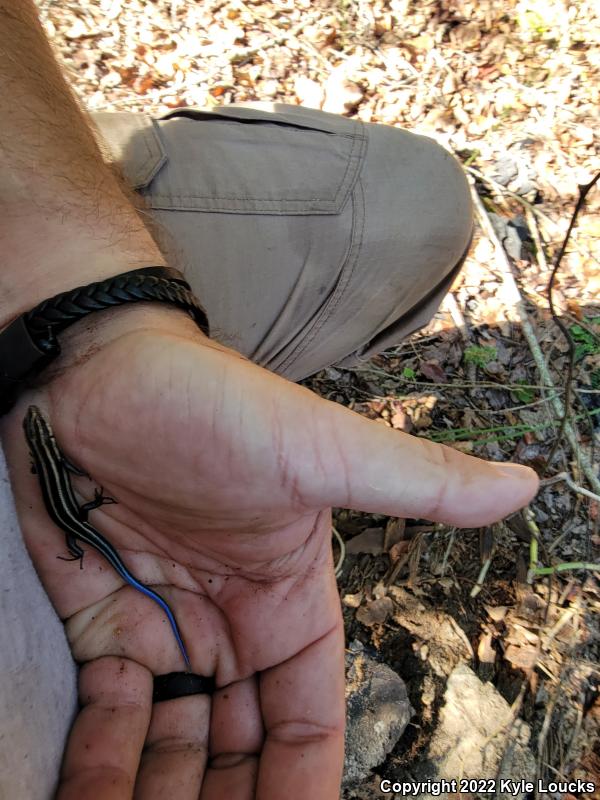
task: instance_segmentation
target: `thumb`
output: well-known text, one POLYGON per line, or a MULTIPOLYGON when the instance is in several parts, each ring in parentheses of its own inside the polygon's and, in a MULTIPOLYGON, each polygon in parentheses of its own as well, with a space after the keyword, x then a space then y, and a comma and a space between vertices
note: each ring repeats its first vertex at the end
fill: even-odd
POLYGON ((318 464, 324 466, 318 481, 311 481, 311 501, 320 507, 331 506, 402 517, 422 518, 464 527, 476 527, 494 522, 527 504, 537 492, 539 482, 536 474, 531 468, 511 463, 494 463, 458 452, 449 447, 390 429, 329 401, 318 400, 324 404, 313 418, 318 428, 315 445, 319 448, 318 464))

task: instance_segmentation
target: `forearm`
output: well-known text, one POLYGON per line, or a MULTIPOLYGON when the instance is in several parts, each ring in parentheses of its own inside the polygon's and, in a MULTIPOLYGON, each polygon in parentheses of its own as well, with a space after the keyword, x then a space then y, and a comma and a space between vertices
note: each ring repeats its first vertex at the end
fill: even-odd
POLYGON ((61 291, 140 266, 164 263, 156 245, 143 224, 126 190, 103 158, 85 117, 60 71, 38 19, 33 0, 0 0, 0 244, 3 256, 0 271, 0 326, 43 299, 61 291))

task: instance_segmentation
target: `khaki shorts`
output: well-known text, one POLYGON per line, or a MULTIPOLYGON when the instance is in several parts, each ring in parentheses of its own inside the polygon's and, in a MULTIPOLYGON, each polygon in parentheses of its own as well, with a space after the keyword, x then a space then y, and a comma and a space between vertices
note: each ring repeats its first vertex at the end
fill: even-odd
POLYGON ((178 109, 159 119, 135 113, 100 113, 91 115, 128 182, 143 195, 156 226, 154 230, 169 264, 182 270, 207 311, 213 337, 292 381, 301 379, 329 365, 356 366, 429 322, 466 255, 472 231, 472 210, 468 184, 459 162, 432 139, 385 125, 373 124, 292 105, 254 103, 226 106, 212 110, 178 109))

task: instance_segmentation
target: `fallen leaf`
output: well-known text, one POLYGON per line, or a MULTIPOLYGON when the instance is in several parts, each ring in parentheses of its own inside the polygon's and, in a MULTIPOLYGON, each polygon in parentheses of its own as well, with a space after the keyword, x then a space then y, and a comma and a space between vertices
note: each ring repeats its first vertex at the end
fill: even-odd
POLYGON ((390 420, 393 428, 406 431, 410 426, 410 420, 407 414, 403 411, 396 411, 392 416, 390 420))
POLYGON ((400 558, 404 557, 409 550, 411 545, 411 542, 407 540, 403 540, 396 543, 389 549, 388 554, 390 559, 393 566, 400 558))
POLYGON ((426 377, 436 383, 443 383, 447 382, 447 375, 437 362, 433 361, 429 361, 420 363, 420 372, 426 377))
POLYGON ((325 94, 322 86, 317 82, 302 75, 297 75, 294 81, 294 89, 296 96, 302 105, 314 109, 322 109, 325 94))
POLYGON ((324 111, 332 113, 342 114, 359 104, 363 96, 363 91, 357 84, 347 78, 345 71, 344 64, 341 69, 335 68, 330 75, 325 84, 325 99, 322 107, 324 111))
POLYGON ((489 606, 484 606, 487 613, 494 622, 499 622, 503 620, 506 616, 510 607, 504 606, 499 606, 495 607, 489 606))
POLYGON ((363 599, 364 595, 362 591, 357 592, 359 593, 353 594, 347 594, 343 596, 342 602, 344 606, 355 608, 359 607, 363 599))
POLYGON ((346 553, 352 555, 364 553, 375 555, 379 555, 383 553, 383 548, 384 528, 376 527, 378 528, 368 528, 361 533, 349 540, 346 544, 346 553))
POLYGON ((519 646, 512 644, 506 648, 504 655, 505 660, 509 662, 512 667, 526 671, 534 668, 537 663, 538 657, 538 649, 531 645, 519 646))
POLYGON ((494 664, 496 657, 496 652, 492 645, 493 638, 491 632, 485 632, 480 638, 477 651, 477 655, 480 663, 489 664, 494 664))
POLYGON ((87 26, 82 20, 78 18, 73 23, 69 29, 65 31, 64 35, 68 40, 73 40, 89 36, 90 32, 87 26))
POLYGON ((392 599, 388 597, 381 597, 383 598, 371 601, 359 608, 356 614, 356 619, 364 625, 368 627, 372 627, 376 625, 382 624, 393 611, 394 605, 392 599))

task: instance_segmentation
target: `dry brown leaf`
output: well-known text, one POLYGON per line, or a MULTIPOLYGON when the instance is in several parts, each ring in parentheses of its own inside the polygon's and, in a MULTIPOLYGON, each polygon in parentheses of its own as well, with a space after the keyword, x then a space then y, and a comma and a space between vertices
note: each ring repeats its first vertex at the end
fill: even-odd
POLYGON ((398 430, 406 431, 412 426, 409 418, 405 412, 401 411, 395 411, 392 415, 390 420, 392 427, 398 430))
POLYGON ((506 648, 504 655, 505 660, 510 663, 512 667, 526 671, 533 669, 537 663, 539 653, 538 648, 531 645, 526 645, 520 646, 512 644, 506 648))
POLYGON ((326 82, 324 87, 325 95, 325 99, 322 107, 324 111, 332 113, 342 114, 359 104, 363 96, 363 90, 353 81, 348 78, 348 72, 351 68, 353 64, 344 64, 333 69, 326 82))
POLYGON ((389 550, 388 553, 392 565, 396 564, 400 558, 404 558, 410 549, 411 545, 411 542, 407 540, 397 541, 389 550))
POLYGON ((423 375, 436 383, 443 383, 447 382, 447 375, 437 361, 429 361, 420 363, 420 371, 423 375))
POLYGON ((383 549, 384 529, 379 527, 374 528, 368 528, 361 533, 349 540, 346 544, 346 553, 353 555, 364 553, 375 555, 379 555, 383 553, 383 549))
POLYGON ((383 623, 393 611, 394 607, 392 599, 388 597, 383 597, 379 599, 371 601, 359 608, 356 614, 356 619, 364 625, 368 627, 372 627, 383 623))
POLYGON ((490 664, 494 664, 496 659, 496 652, 492 645, 493 639, 491 632, 484 632, 480 638, 477 651, 477 655, 480 663, 490 664))
POLYGON ((343 605, 354 608, 358 608, 363 600, 364 594, 361 590, 357 594, 344 594, 342 601, 343 605))
POLYGON ((499 622, 504 620, 509 610, 509 606, 499 606, 495 607, 489 606, 485 606, 486 611, 490 617, 494 622, 499 622))

